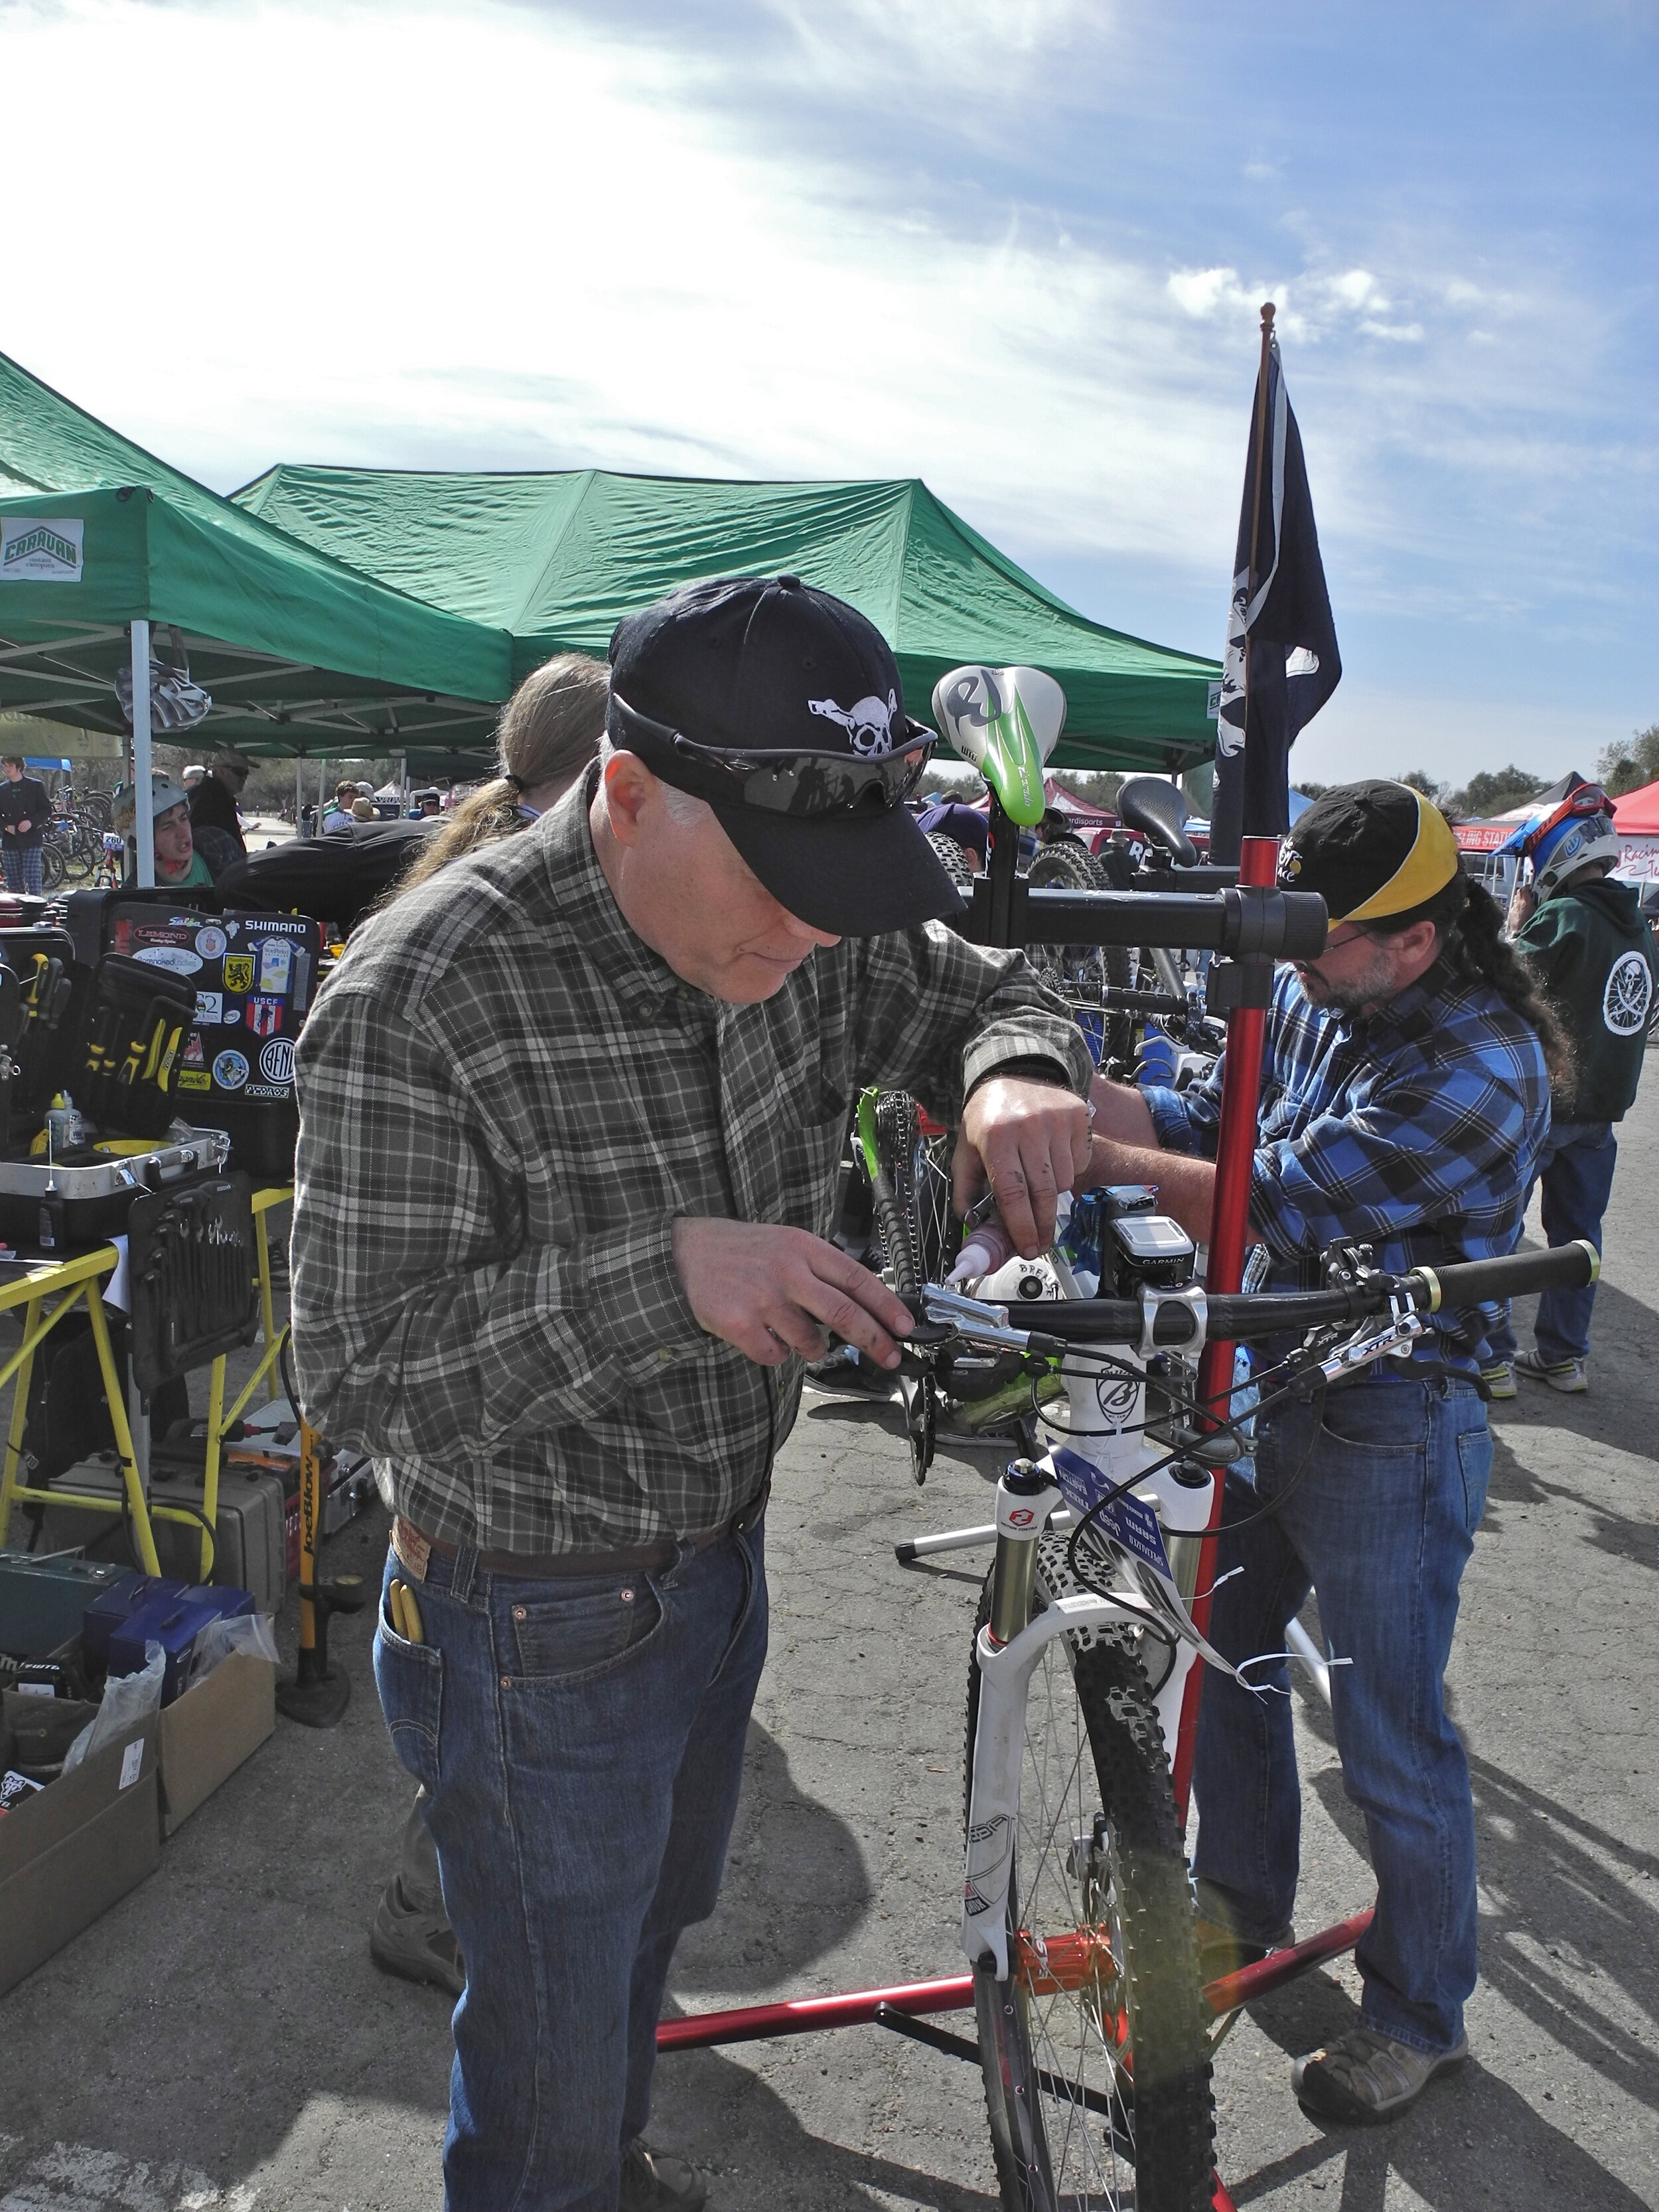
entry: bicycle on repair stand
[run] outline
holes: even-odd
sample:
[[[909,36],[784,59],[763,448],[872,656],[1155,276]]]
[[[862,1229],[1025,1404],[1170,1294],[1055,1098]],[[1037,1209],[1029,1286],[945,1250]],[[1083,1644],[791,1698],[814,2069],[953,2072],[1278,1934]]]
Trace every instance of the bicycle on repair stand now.
[[[1392,1276],[1372,1270],[1364,1247],[1332,1253],[1324,1291],[1208,1297],[1194,1283],[1192,1240],[1134,1186],[1091,1194],[1106,1296],[1018,1310],[930,1284],[912,1302],[919,1323],[903,1353],[906,1367],[946,1387],[955,1363],[993,1357],[1030,1378],[1060,1377],[1066,1403],[1052,1409],[1053,1449],[1012,1464],[996,1489],[995,1553],[977,1614],[967,1700],[963,1939],[971,1966],[978,2047],[908,2019],[885,2023],[979,2061],[1003,2205],[1021,2212],[1199,2212],[1215,2203],[1211,2050],[1245,1996],[1271,1986],[1261,1967],[1200,1988],[1193,1896],[1170,1773],[1188,1674],[1200,1661],[1249,1680],[1208,1645],[1191,1618],[1215,1481],[1250,1449],[1231,1392],[1200,1400],[1196,1361],[1207,1337],[1240,1343],[1300,1334],[1300,1345],[1255,1376],[1260,1411],[1337,1389],[1387,1358],[1408,1358],[1433,1313],[1594,1280],[1597,1258],[1589,1243]],[[1275,1983],[1355,1940],[1351,1922],[1344,1942],[1304,1945],[1266,1962]]]

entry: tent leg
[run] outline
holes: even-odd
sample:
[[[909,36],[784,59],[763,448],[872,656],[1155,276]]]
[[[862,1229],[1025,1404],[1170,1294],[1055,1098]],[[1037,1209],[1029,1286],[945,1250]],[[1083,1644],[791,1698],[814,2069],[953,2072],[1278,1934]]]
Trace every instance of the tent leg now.
[[[150,681],[150,623],[147,620],[135,620],[131,626],[137,883],[141,889],[155,887],[154,820],[150,803],[152,745]]]
[[[295,760],[295,826],[296,836],[301,833],[301,823],[304,803],[303,763],[301,757],[296,754]]]

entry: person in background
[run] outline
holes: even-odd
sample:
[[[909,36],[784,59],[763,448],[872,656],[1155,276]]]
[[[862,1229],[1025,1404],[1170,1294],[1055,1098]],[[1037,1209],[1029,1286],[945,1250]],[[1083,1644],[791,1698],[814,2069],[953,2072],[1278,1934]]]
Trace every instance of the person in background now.
[[[27,774],[24,758],[9,755],[0,761],[5,781],[0,787],[0,860],[7,891],[38,896],[42,893],[42,848],[46,827],[51,817],[51,802],[43,783]]]
[[[958,801],[942,801],[929,804],[918,817],[918,828],[931,840],[946,838],[958,848],[966,873],[970,877],[982,872],[988,860],[989,832],[988,817]]]
[[[216,880],[215,872],[196,844],[192,831],[188,794],[168,775],[159,771],[152,776],[152,810],[156,886],[181,889],[210,884]],[[112,797],[112,825],[125,841],[125,885],[137,884],[136,808],[133,786],[118,785]]]
[[[1532,864],[1532,885],[1516,889],[1508,922],[1516,951],[1571,1042],[1571,1066],[1564,1082],[1553,1086],[1551,1128],[1536,1164],[1545,1237],[1552,1247],[1585,1237],[1600,1250],[1618,1152],[1614,1128],[1634,1101],[1642,1072],[1659,957],[1634,885],[1609,879],[1620,852],[1609,799],[1598,786],[1582,786],[1540,823],[1528,825],[1516,846]],[[1567,1395],[1586,1392],[1590,1323],[1595,1293],[1593,1285],[1580,1290],[1547,1291],[1540,1299],[1534,1322],[1534,1348],[1518,1352],[1508,1307],[1488,1340],[1482,1376],[1493,1398],[1514,1399],[1517,1373]]]
[[[1070,817],[1061,808],[1051,806],[1046,809],[1038,826],[1039,846],[1045,847],[1058,843],[1071,843],[1086,853],[1089,849],[1087,841],[1078,833]]]
[[[527,827],[558,801],[595,757],[605,728],[610,672],[605,665],[574,653],[557,655],[526,678],[503,710],[497,731],[498,774],[464,799],[445,826],[425,839],[423,848],[388,895],[388,905],[446,867]],[[403,1834],[398,1863],[377,1906],[370,1934],[370,1954],[382,1969],[416,1982],[429,1982],[459,1997],[465,1983],[464,1965],[443,1905],[435,1848],[423,1816],[424,1790],[418,1790]]]
[[[350,808],[350,819],[356,823],[374,823],[379,819],[378,813],[371,799],[359,795],[352,801]]]
[[[180,781],[181,786],[186,792],[193,793],[201,784],[207,775],[207,769],[200,763],[189,765],[184,769]]]
[[[351,819],[350,809],[358,794],[355,781],[342,781],[337,784],[333,801],[322,817],[321,830],[324,835],[347,826]]]
[[[1285,1630],[1316,1588],[1323,1637],[1346,1663],[1331,1672],[1332,1717],[1346,1794],[1363,1814],[1378,1893],[1375,1917],[1354,1952],[1364,1989],[1358,2021],[1292,2066],[1292,2087],[1305,2109],[1342,2124],[1393,2121],[1468,2052],[1462,2014],[1477,1972],[1476,1833],[1468,1765],[1443,1697],[1463,1574],[1485,1505],[1493,1452],[1477,1373],[1494,1315],[1438,1313],[1411,1352],[1318,1398],[1277,1407],[1255,1423],[1254,1464],[1226,1476],[1209,1636],[1224,1657],[1255,1664],[1249,1686],[1212,1672],[1200,1705],[1194,1776],[1200,1823],[1194,1860],[1201,1968],[1208,1978],[1289,1943],[1299,1862],[1300,1796],[1285,1659]],[[1261,1122],[1250,1174],[1250,1227],[1268,1253],[1267,1291],[1312,1287],[1332,1244],[1363,1241],[1386,1273],[1509,1255],[1516,1242],[1566,1044],[1502,931],[1498,907],[1462,873],[1452,830],[1437,809],[1408,786],[1374,779],[1328,792],[1298,817],[1280,851],[1279,886],[1323,896],[1332,926],[1319,957],[1279,966],[1267,1018]],[[1224,1060],[1188,1092],[1097,1082],[1089,1185],[1148,1182],[1197,1243],[1209,1235]]]
[[[251,773],[252,763],[235,748],[222,748],[216,754],[213,764],[188,797],[190,820],[198,844],[202,843],[201,832],[210,829],[229,842],[235,850],[226,854],[224,866],[232,859],[245,856],[246,848],[242,833],[238,801]]]

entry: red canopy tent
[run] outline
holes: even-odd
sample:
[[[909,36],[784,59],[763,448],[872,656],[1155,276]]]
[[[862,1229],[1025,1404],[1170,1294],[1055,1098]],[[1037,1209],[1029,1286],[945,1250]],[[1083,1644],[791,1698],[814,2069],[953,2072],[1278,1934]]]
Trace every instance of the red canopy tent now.
[[[1615,801],[1613,811],[1615,826],[1623,836],[1659,836],[1659,781],[1656,781],[1626,794]]]

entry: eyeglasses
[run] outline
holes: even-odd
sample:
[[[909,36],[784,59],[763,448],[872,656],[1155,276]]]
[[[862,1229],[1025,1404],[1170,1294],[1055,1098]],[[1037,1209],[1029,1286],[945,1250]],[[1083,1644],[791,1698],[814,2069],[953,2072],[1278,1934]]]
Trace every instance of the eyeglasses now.
[[[1369,937],[1371,933],[1363,927],[1352,927],[1346,936],[1328,936],[1322,950],[1323,953],[1343,949],[1350,944]]]
[[[865,757],[833,750],[767,751],[708,747],[635,712],[613,690],[611,699],[628,743],[652,766],[652,750],[669,758],[662,771],[666,779],[705,796],[736,800],[757,809],[798,817],[890,811],[915,793],[937,739],[933,732],[921,730],[901,749],[879,757]]]

